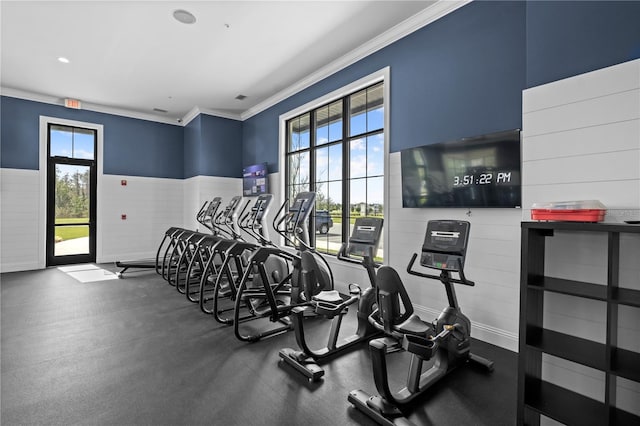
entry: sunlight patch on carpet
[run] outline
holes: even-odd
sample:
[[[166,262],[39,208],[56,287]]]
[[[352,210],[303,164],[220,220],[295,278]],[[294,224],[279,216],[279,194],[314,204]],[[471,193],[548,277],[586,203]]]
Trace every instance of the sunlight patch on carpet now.
[[[80,282],[84,283],[101,281],[118,279],[118,277],[115,273],[98,267],[98,266],[91,264],[83,264],[79,265],[60,267],[57,269]]]

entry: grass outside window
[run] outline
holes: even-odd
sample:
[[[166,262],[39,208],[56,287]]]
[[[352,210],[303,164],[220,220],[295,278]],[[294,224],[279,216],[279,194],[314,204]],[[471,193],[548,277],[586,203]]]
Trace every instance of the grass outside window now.
[[[90,220],[87,218],[56,218],[56,225],[81,224],[76,226],[55,226],[55,241],[58,242],[81,238],[89,236],[89,226],[85,224]]]

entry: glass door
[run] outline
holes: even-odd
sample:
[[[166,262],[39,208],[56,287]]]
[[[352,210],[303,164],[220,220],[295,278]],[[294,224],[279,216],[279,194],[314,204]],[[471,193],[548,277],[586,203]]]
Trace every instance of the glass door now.
[[[47,266],[54,265],[95,262],[95,242],[96,216],[95,189],[96,176],[95,157],[96,135],[95,130],[55,125],[49,125],[49,143],[47,207]]]

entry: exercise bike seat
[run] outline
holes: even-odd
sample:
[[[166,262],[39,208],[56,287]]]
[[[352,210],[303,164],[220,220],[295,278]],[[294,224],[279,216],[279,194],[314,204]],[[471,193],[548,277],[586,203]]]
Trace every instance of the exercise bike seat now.
[[[393,327],[394,330],[402,334],[407,334],[422,337],[428,337],[428,335],[433,333],[433,329],[432,325],[421,320],[419,316],[413,313],[407,320]]]
[[[334,288],[331,274],[327,269],[326,265],[319,263],[316,256],[320,256],[313,251],[305,251],[301,253],[301,281],[302,279],[301,286],[307,300],[311,300],[315,296],[319,295],[323,292],[331,292]]]
[[[398,274],[393,268],[386,266],[383,266],[378,269],[376,281],[377,281],[378,321],[370,321],[374,327],[388,334],[392,334],[396,333],[399,326],[404,325],[407,330],[418,332],[426,332],[425,326],[421,325],[422,321],[414,313],[414,309],[401,279]]]
[[[312,300],[321,302],[339,304],[346,300],[340,295],[340,293],[336,290],[323,290],[319,294],[312,296]]]

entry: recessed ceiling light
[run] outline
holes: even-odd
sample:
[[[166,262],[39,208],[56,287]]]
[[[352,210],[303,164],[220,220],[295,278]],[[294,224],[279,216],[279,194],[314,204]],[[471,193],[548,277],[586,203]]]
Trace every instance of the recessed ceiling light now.
[[[178,9],[173,12],[173,17],[178,21],[185,24],[192,24],[196,22],[196,19],[194,15],[187,11],[182,9]]]
[[[64,57],[59,57],[57,58],[59,62],[67,64],[71,62],[70,61],[68,58]]]

